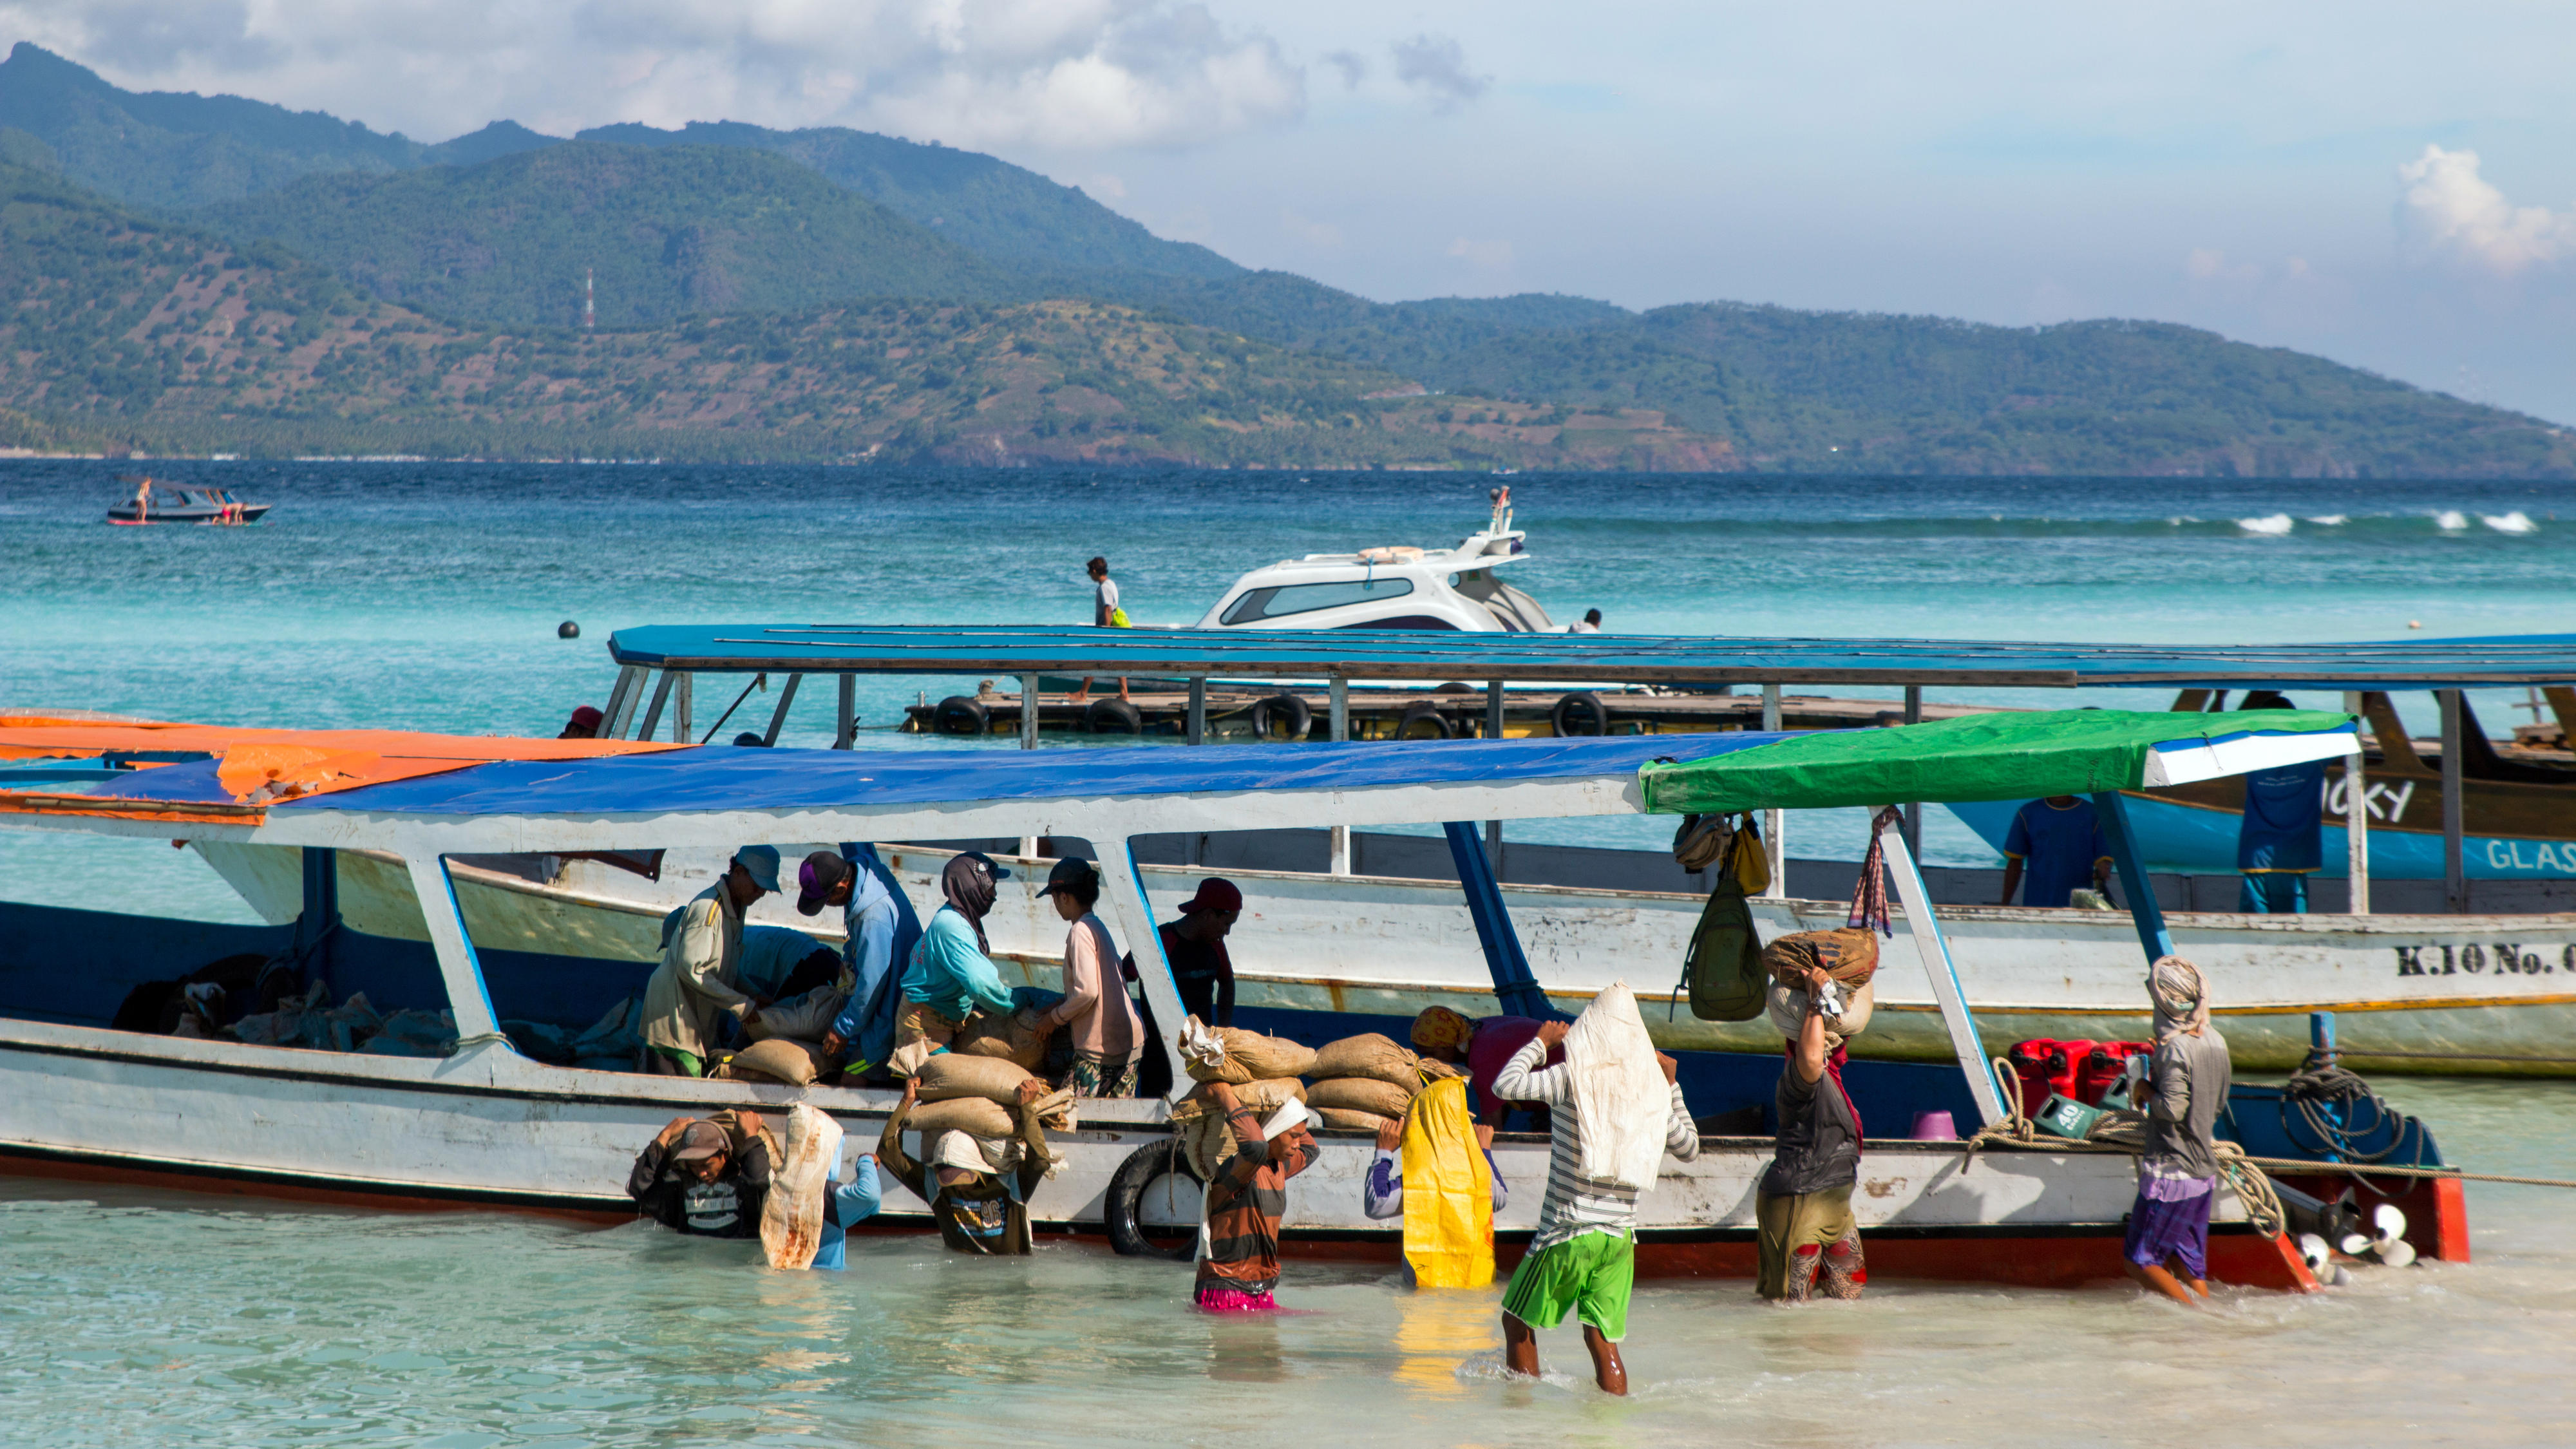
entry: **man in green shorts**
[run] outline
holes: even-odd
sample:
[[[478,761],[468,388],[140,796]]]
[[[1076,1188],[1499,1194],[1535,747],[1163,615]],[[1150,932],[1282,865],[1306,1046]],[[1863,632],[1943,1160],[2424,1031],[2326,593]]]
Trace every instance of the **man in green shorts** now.
[[[1638,1193],[1652,1182],[1663,1151],[1688,1162],[1699,1154],[1700,1139],[1675,1080],[1676,1062],[1654,1050],[1626,987],[1617,984],[1597,997],[1581,1023],[1546,1022],[1497,1074],[1494,1091],[1505,1100],[1545,1103],[1550,1109],[1553,1154],[1536,1237],[1511,1280],[1502,1304],[1507,1369],[1534,1378],[1540,1373],[1536,1330],[1556,1327],[1571,1312],[1580,1321],[1599,1387],[1612,1394],[1627,1394],[1627,1376],[1617,1346],[1624,1338],[1634,1270],[1634,1235]],[[1586,1162],[1586,1128],[1617,1146],[1597,1155],[1622,1157],[1622,1163]],[[1549,1051],[1567,1043],[1566,1063],[1544,1068]]]

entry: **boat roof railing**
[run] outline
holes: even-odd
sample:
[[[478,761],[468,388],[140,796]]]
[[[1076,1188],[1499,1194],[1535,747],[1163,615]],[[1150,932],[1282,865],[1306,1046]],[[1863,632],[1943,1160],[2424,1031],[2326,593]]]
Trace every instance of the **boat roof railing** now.
[[[1767,684],[2065,688],[2110,686],[2375,690],[2453,689],[2576,682],[2576,633],[2253,646],[2189,646],[1955,640],[1503,633],[1405,630],[1230,630],[1009,626],[743,625],[648,625],[614,632],[607,647],[620,666],[713,673],[1208,675],[1212,676],[1699,685]]]

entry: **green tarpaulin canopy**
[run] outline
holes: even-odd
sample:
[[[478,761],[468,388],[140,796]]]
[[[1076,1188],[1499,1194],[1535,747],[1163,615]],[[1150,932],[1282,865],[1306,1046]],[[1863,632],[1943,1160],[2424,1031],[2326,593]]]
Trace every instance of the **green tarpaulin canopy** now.
[[[1649,811],[1660,813],[1702,813],[2022,799],[2174,784],[2348,754],[2355,748],[2355,720],[2341,713],[2273,710],[2203,713],[2072,710],[1975,715],[1902,727],[1818,732],[1680,763],[1647,765],[1640,772]]]

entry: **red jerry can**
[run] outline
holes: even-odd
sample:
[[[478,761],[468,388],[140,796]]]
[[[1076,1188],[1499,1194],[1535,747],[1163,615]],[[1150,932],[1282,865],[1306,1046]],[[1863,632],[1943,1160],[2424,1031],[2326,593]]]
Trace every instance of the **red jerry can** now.
[[[2077,1066],[2096,1044],[2090,1040],[2064,1041],[2049,1039],[2034,1039],[2013,1045],[2006,1055],[2019,1080],[2023,1114],[2036,1117],[2052,1093],[2075,1099]]]
[[[2105,1093],[2125,1075],[2128,1057],[2152,1054],[2153,1043],[2113,1042],[2096,1042],[2077,1065],[2074,1098],[2088,1105],[2100,1106]]]

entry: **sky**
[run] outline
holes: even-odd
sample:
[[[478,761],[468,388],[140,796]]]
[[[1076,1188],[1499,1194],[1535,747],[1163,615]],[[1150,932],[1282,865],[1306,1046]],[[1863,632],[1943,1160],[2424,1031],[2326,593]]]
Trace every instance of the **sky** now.
[[[437,141],[506,116],[555,135],[614,121],[847,125],[992,152],[1076,186],[1160,232],[1382,299],[1555,290],[1640,308],[1714,298],[1822,309],[1940,314],[2016,326],[2109,316],[2170,320],[2318,354],[2456,394],[2576,425],[2576,109],[2565,102],[2576,9],[2545,3],[2047,5],[1596,0],[1591,4],[1206,0],[0,0],[0,38],[35,40],[129,87],[235,92]]]

